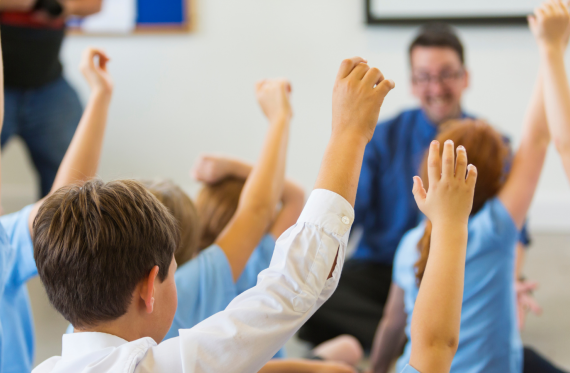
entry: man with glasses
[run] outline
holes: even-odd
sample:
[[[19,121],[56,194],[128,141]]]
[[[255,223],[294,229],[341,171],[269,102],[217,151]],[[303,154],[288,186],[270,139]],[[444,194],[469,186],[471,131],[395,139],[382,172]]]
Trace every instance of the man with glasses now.
[[[423,27],[409,48],[412,93],[420,102],[420,108],[404,111],[395,118],[379,124],[365,152],[355,207],[355,226],[359,226],[362,231],[362,237],[352,258],[346,262],[338,288],[329,301],[322,306],[300,331],[300,338],[316,345],[342,334],[354,335],[361,343],[366,351],[371,349],[375,332],[383,313],[391,285],[392,265],[396,249],[404,233],[419,223],[420,213],[415,204],[412,192],[412,177],[418,174],[420,163],[432,140],[436,137],[438,126],[449,120],[467,117],[461,107],[462,95],[469,85],[469,73],[465,66],[463,45],[451,27],[443,24],[431,24]]]

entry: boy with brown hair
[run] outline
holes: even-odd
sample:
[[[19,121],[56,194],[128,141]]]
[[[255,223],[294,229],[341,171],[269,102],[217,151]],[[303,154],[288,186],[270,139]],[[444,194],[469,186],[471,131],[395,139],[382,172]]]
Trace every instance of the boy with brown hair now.
[[[38,274],[34,260],[31,233],[31,224],[44,200],[34,203],[15,213],[0,217],[0,223],[6,231],[14,253],[9,265],[4,267],[0,275],[6,278],[6,289],[0,300],[0,320],[3,325],[4,339],[11,342],[2,345],[2,357],[0,361],[0,372],[29,372],[32,368],[34,349],[34,329],[31,309],[26,286],[27,281]],[[108,110],[113,88],[113,83],[106,69],[108,58],[101,50],[89,48],[84,52],[80,68],[91,89],[91,94],[86,108],[74,136],[57,173],[51,193],[63,186],[89,179],[96,176],[106,124]]]
[[[353,219],[353,205],[365,145],[371,138],[382,101],[394,84],[385,80],[378,69],[370,69],[360,57],[343,61],[336,84],[333,105],[333,132],[316,185],[296,225],[285,232],[277,242],[271,266],[260,274],[258,285],[238,296],[226,309],[190,329],[180,330],[179,335],[158,345],[170,328],[177,306],[177,295],[174,277],[176,266],[173,255],[177,245],[177,227],[164,207],[140,184],[129,180],[105,184],[94,180],[81,187],[67,187],[54,194],[40,210],[34,224],[34,242],[36,262],[50,300],[58,310],[77,326],[81,325],[82,332],[63,336],[63,356],[49,359],[36,368],[35,372],[125,371],[182,372],[253,372],[259,370],[334,291],[341,272],[348,235]],[[287,119],[279,113],[273,115],[266,145],[270,157],[282,157]],[[286,85],[277,84],[281,94],[264,97],[264,108],[273,110],[286,100]],[[245,224],[259,224],[259,212],[249,207],[240,219]],[[261,159],[262,167],[270,167],[271,160]],[[225,237],[217,240],[223,248]]]

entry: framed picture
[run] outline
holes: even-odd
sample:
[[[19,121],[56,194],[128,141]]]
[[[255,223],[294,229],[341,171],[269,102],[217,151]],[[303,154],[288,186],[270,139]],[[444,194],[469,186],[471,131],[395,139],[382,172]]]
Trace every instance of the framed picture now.
[[[420,0],[366,0],[367,23],[373,25],[388,24],[419,24],[431,22],[441,22],[461,24],[526,24],[526,18],[542,1],[540,0]]]
[[[81,34],[118,35],[122,34],[143,33],[187,32],[193,29],[195,13],[192,8],[196,0],[103,0],[101,12],[82,18],[73,18],[68,21],[69,27],[76,33]]]

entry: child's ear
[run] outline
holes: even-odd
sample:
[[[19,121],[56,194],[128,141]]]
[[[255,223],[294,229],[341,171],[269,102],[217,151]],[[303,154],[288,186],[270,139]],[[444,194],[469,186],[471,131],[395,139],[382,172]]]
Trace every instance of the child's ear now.
[[[143,300],[145,305],[146,311],[149,314],[153,312],[154,301],[155,281],[159,271],[159,266],[154,266],[151,270],[147,278],[144,279],[141,285],[140,295],[142,300]]]

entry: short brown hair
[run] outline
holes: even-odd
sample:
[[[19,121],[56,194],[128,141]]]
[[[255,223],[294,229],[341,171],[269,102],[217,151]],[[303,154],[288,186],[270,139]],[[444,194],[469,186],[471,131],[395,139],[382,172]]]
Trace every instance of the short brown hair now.
[[[179,245],[174,255],[178,265],[182,265],[194,257],[198,251],[200,232],[199,216],[196,207],[190,197],[178,186],[169,180],[156,180],[154,181],[146,180],[141,181],[153,195],[166,207],[176,220],[179,227],[180,235],[180,240]]]
[[[510,153],[510,149],[502,135],[486,122],[481,120],[465,119],[449,121],[443,124],[436,139],[442,144],[447,140],[452,140],[455,146],[464,145],[468,156],[468,162],[477,168],[478,174],[471,215],[475,215],[484,206],[487,201],[497,195],[504,183],[506,166]],[[415,263],[416,279],[419,285],[423,276],[429,255],[432,225],[428,219],[424,234],[418,245],[420,256],[419,260]],[[429,187],[427,172],[427,153],[422,164],[421,175],[426,191]],[[440,146],[440,153],[443,153],[444,146]]]
[[[139,182],[132,180],[121,180],[105,183],[100,180],[92,180],[81,185],[72,185],[60,189],[46,199],[39,210],[33,225],[34,254],[39,274],[51,303],[63,316],[77,328],[93,327],[103,322],[114,320],[125,314],[132,300],[132,294],[138,283],[146,277],[155,265],[159,266],[158,278],[162,281],[168,276],[169,267],[179,241],[179,234],[176,222],[166,208]]]
[[[412,42],[409,48],[409,53],[410,59],[414,48],[421,46],[424,47],[430,47],[449,48],[453,50],[458,54],[461,64],[465,64],[464,51],[464,47],[456,33],[452,27],[444,23],[431,23],[423,26],[416,37]]]
[[[245,184],[245,180],[231,177],[229,177],[211,185],[205,185],[200,192],[196,201],[196,205],[201,222],[201,230],[199,248],[202,250],[213,244],[218,237],[229,222],[237,210],[241,193]]]

